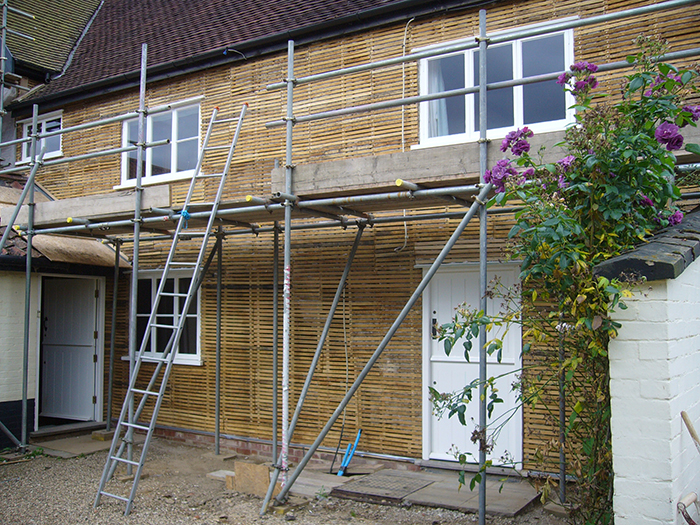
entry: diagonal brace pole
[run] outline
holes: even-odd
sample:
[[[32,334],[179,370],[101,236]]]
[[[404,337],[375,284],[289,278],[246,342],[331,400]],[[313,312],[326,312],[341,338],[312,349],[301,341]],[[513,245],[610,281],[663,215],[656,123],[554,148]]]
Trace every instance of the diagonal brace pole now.
[[[286,497],[294,483],[301,473],[351,399],[382,353],[396,332],[411,309],[415,304],[463,232],[470,221],[486,200],[492,188],[492,184],[486,184],[449,239],[396,319],[368,362],[358,376],[339,405],[331,416],[319,435],[300,462],[276,498],[277,502],[284,502]]]
[[[297,405],[288,430],[288,445],[291,441],[294,430],[297,423],[316,368],[332,322],[344,289],[365,227],[365,223],[359,223],[358,228],[354,243],[348,256],[348,259],[344,271],[339,283],[322,332],[303,387],[298,400]],[[262,513],[266,509],[279,476],[281,469],[279,459],[275,466],[275,470],[272,476],[270,484],[262,506]]]

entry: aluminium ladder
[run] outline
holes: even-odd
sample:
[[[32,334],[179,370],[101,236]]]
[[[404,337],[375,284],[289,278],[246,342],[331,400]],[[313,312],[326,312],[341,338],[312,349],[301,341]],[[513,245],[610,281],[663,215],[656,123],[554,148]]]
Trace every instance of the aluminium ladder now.
[[[127,392],[117,424],[108,457],[103,471],[94,505],[98,507],[102,495],[126,502],[125,516],[130,513],[147,453],[153,434],[159,410],[164,397],[167,384],[191,302],[195,296],[203,279],[207,264],[203,264],[209,238],[213,228],[227,175],[230,169],[232,158],[248,104],[244,104],[237,119],[217,119],[218,108],[214,109],[200,150],[197,164],[182,211],[174,215],[179,217],[171,246],[153,303],[143,339],[136,357]],[[192,238],[192,233],[183,233],[189,218],[187,209],[194,191],[196,181],[202,177],[220,177],[219,185],[215,199],[212,203],[205,232],[197,234],[203,237],[196,263],[174,259],[180,237]],[[136,468],[129,495],[125,497],[105,491],[105,485],[111,479],[119,463]],[[205,175],[201,173],[205,152],[222,148],[229,149],[223,173],[215,175]],[[179,290],[165,291],[166,281],[171,269],[184,267],[193,268],[193,273],[188,290],[185,294]],[[208,146],[214,124],[237,121],[235,132],[230,146]],[[157,315],[160,301],[164,296],[173,301],[185,301],[173,325],[157,323]],[[145,355],[145,350],[149,345],[151,334],[154,330],[170,331],[169,339],[162,354]],[[125,456],[125,450],[130,450],[129,444],[133,444],[133,435],[136,430],[147,433],[140,455],[137,460]],[[153,372],[144,372],[145,380],[149,378],[146,388],[137,388],[137,380],[143,362],[156,364]],[[149,401],[154,401],[150,421],[146,424],[136,423]],[[133,416],[128,418],[128,414],[135,405]]]

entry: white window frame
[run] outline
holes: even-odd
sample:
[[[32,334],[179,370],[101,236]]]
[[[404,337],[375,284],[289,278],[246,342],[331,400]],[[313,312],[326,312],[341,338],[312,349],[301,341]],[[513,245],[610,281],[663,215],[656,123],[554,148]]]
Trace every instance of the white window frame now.
[[[174,364],[191,365],[202,365],[201,348],[201,287],[194,299],[196,307],[196,353],[192,354],[180,354],[178,351],[174,359]],[[138,281],[149,279],[151,280],[151,306],[158,289],[159,281],[163,274],[162,270],[143,270],[138,273]],[[174,279],[174,290],[178,289],[177,283],[179,279],[186,278],[193,279],[193,272],[190,270],[171,270],[168,275],[168,279]],[[149,350],[144,351],[144,355],[157,357],[163,353],[155,351],[157,343],[157,328],[151,328],[152,332],[149,341]],[[173,297],[173,318],[176,323],[179,319],[179,313],[176,308],[179,302],[177,297]],[[150,311],[149,314],[141,313],[137,313],[137,318],[149,319]],[[139,350],[142,340],[137,341],[137,351]],[[137,301],[138,297],[132,297],[131,301]]]
[[[178,118],[173,118],[178,112],[196,107],[198,111],[197,134],[197,156],[200,150],[202,138],[201,133],[202,123],[201,102],[204,97],[196,97],[168,105],[168,109],[161,111],[152,110],[147,117],[146,126],[146,143],[153,142],[152,133],[153,127],[151,123],[154,117],[160,117],[167,114],[171,114],[171,133],[173,138],[170,143],[171,149],[171,166],[176,166],[177,151],[180,140],[177,127]],[[142,185],[165,183],[190,178],[194,173],[195,169],[152,175],[152,162],[153,148],[147,148],[145,152],[145,168],[142,177]],[[135,187],[136,179],[129,179],[129,160],[128,153],[122,153],[121,183],[113,189]],[[130,123],[138,122],[136,118],[122,123],[122,148],[131,145],[128,141],[128,128]]]
[[[420,102],[419,107],[419,144],[413,148],[433,147],[477,141],[480,137],[479,131],[475,129],[475,122],[474,100],[478,98],[478,93],[465,95],[465,133],[433,137],[429,137],[429,102]],[[528,124],[524,124],[523,85],[513,87],[514,122],[512,126],[488,129],[488,134],[490,139],[503,138],[509,132],[527,125],[535,134],[562,130],[574,120],[575,113],[572,107],[575,101],[569,92],[565,94],[566,115],[564,119]],[[565,69],[574,62],[574,35],[572,28],[527,38],[514,40],[500,45],[512,45],[513,57],[513,79],[523,79],[522,42],[560,34],[564,35],[564,53]],[[464,51],[427,58],[419,60],[419,83],[421,95],[428,94],[429,78],[429,61],[462,54],[465,58],[465,86],[474,86],[474,56],[478,49],[470,49]],[[427,47],[415,51],[422,51],[451,44],[473,42],[474,38],[470,39]],[[550,26],[550,23],[524,27],[519,30]],[[497,32],[489,36],[503,34],[506,32]]]
[[[59,121],[59,129],[63,129],[62,115],[64,111],[61,110],[38,116],[37,125],[39,129],[39,135],[45,133],[45,128],[48,123],[57,120]],[[63,134],[59,134],[55,136],[59,142],[59,146],[58,150],[46,151],[43,158],[45,160],[63,156],[62,147],[62,140]],[[21,144],[21,158],[20,163],[27,163],[32,160],[30,154],[31,142],[25,142]],[[30,129],[32,125],[32,119],[25,119],[18,122],[22,127],[22,138],[30,138]],[[36,155],[38,157],[44,144],[46,139],[42,138],[37,142]]]

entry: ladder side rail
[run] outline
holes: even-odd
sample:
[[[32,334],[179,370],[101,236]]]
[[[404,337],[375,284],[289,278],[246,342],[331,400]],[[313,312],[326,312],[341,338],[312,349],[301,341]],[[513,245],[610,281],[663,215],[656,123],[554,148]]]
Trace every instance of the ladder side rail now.
[[[218,113],[218,107],[215,107],[212,112],[207,128],[204,139],[200,148],[200,152],[193,176],[191,180],[187,195],[185,201],[185,209],[190,203],[194,190],[197,179],[201,172],[206,151]]]
[[[245,102],[241,109],[232,141],[217,192],[207,224],[205,233],[197,260],[196,267],[199,271],[206,252],[206,248],[211,234],[218,210],[219,204],[223,194],[224,184],[231,165],[233,156],[247,110],[248,104]],[[190,294],[188,294],[185,307],[185,312],[189,308]],[[190,288],[196,279],[193,278]]]
[[[182,215],[180,215],[173,237],[173,241],[163,270],[163,274],[160,281],[147,323],[147,330],[141,345],[139,352],[139,357],[141,357],[147,345],[150,334],[151,328],[157,316],[158,307],[160,302],[176,249],[181,231],[185,221]],[[192,177],[185,202],[185,210],[191,199],[193,193],[196,180],[196,176],[200,173],[206,148],[210,139],[215,119],[219,108],[215,108],[212,113],[202,145],[193,177]]]

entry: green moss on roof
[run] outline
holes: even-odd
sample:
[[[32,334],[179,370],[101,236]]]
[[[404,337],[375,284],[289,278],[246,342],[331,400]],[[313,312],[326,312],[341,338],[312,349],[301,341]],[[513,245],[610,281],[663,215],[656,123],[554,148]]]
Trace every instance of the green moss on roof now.
[[[9,6],[34,15],[34,20],[12,12],[8,13],[7,28],[34,37],[34,41],[8,33],[7,40],[8,48],[17,62],[33,68],[56,72],[61,71],[69,55],[90,19],[102,0],[9,0]]]

